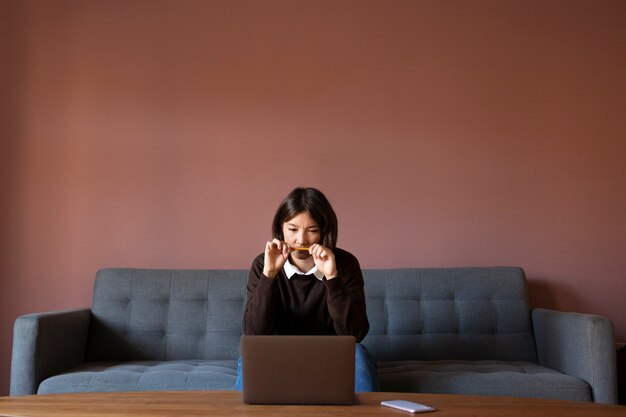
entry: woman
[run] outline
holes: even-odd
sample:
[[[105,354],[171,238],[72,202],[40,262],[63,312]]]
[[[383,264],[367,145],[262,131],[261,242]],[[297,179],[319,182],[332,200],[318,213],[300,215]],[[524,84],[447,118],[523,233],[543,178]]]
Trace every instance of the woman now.
[[[358,342],[362,341],[369,329],[365,301],[362,273],[357,259],[350,253],[336,247],[338,229],[336,216],[329,202],[319,190],[312,188],[295,188],[281,203],[276,213],[272,224],[273,240],[266,243],[264,252],[253,261],[247,287],[247,299],[243,322],[244,334],[256,335],[260,334],[353,335]],[[356,356],[356,391],[377,391],[377,379],[375,363],[363,346],[357,343]],[[242,383],[238,377],[238,387]]]

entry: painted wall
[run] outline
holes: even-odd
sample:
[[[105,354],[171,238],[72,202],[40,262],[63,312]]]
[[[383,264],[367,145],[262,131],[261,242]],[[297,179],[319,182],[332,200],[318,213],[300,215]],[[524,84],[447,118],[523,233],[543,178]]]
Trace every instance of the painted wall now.
[[[8,392],[12,322],[20,314],[89,305],[94,275],[99,268],[114,266],[182,268],[247,268],[270,235],[269,224],[278,202],[296,185],[320,187],[334,204],[340,220],[340,245],[358,255],[364,268],[496,265],[520,265],[527,271],[533,306],[606,315],[614,321],[618,340],[626,341],[626,169],[626,2],[620,0],[452,1],[182,1],[0,0],[0,196],[0,395]]]

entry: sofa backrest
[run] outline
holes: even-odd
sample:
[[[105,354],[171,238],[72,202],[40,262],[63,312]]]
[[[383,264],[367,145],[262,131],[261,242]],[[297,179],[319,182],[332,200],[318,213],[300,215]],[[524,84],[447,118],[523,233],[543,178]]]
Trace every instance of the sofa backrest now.
[[[442,360],[446,359],[479,360],[537,361],[536,351],[527,299],[527,291],[524,270],[514,267],[475,267],[471,268],[437,268],[364,270],[366,300],[370,329],[363,343],[378,361],[393,360]]]
[[[102,269],[97,274],[94,289],[92,311],[92,322],[87,351],[87,360],[163,360],[186,359],[237,359],[239,352],[239,340],[242,333],[242,317],[246,294],[247,270],[165,270],[143,269]]]
[[[370,331],[363,342],[377,360],[493,359],[537,361],[529,313],[524,272],[519,268],[489,267],[485,268],[443,268],[363,270]],[[239,340],[242,333],[242,316],[245,304],[248,270],[167,270],[145,269],[103,269],[97,273],[93,295],[92,320],[86,357],[90,360],[236,359],[239,355]]]

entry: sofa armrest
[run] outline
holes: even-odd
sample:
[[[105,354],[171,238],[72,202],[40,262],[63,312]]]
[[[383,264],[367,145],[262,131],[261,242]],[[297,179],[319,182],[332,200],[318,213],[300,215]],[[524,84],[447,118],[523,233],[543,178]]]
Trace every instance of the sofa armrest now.
[[[10,386],[10,395],[19,395],[36,394],[40,382],[46,378],[83,362],[91,317],[90,309],[69,310],[25,315],[17,318],[14,325]]]
[[[578,377],[584,380],[591,386],[594,402],[617,404],[617,394],[616,352],[612,322],[605,317],[594,315],[562,312],[544,309],[533,309],[532,314],[532,319],[537,348],[538,360],[541,365],[557,370],[566,374]]]

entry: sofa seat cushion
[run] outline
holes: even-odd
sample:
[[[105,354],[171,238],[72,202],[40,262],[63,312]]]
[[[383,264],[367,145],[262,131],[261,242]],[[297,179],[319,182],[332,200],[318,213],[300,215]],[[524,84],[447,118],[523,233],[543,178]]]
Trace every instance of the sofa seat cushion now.
[[[582,401],[592,401],[591,388],[584,380],[529,362],[471,361],[438,360],[440,361],[400,361],[378,362],[381,391],[440,393],[476,395],[494,395],[543,398]]]
[[[234,390],[237,373],[237,360],[173,360],[171,361],[102,362],[86,363],[45,380],[39,385],[38,394],[55,393],[84,392],[119,391],[191,390]]]

